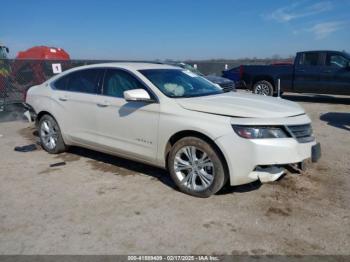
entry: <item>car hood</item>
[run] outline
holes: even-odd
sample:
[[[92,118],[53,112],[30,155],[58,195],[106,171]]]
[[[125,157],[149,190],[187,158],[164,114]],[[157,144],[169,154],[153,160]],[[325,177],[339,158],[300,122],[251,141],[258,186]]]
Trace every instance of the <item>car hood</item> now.
[[[223,94],[198,97],[176,99],[177,103],[182,107],[188,110],[203,112],[213,114],[235,117],[256,118],[277,118],[295,116],[305,113],[302,107],[295,103],[284,99],[251,94],[246,94],[229,92]]]
[[[232,81],[233,80],[229,80],[229,79],[218,76],[211,75],[207,75],[206,77],[205,75],[205,78],[214,83],[218,84],[231,83]]]

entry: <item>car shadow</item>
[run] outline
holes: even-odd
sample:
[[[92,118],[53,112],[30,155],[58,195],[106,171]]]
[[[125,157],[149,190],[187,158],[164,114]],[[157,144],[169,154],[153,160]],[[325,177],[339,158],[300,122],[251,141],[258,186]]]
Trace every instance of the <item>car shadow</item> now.
[[[120,107],[119,112],[119,116],[121,117],[125,117],[144,107],[150,103],[142,102],[129,102]]]
[[[142,174],[150,177],[154,179],[158,180],[167,186],[173,189],[177,190],[175,185],[171,179],[167,171],[160,168],[130,160],[107,154],[88,149],[73,146],[69,148],[68,153],[93,160],[89,162],[96,170],[107,170],[108,168],[103,166],[103,165],[107,166],[108,165],[112,166],[116,168],[121,168],[126,170],[129,172],[123,172],[122,176],[123,175],[128,174],[133,175]]]
[[[223,187],[216,195],[223,195],[235,193],[244,193],[254,191],[259,189],[262,185],[263,184],[259,181],[261,180],[258,180],[251,183],[237,186],[231,186],[228,184]]]
[[[320,117],[320,120],[327,122],[328,125],[342,129],[349,131],[350,131],[350,113],[342,112],[329,112],[324,114],[323,113]]]
[[[83,157],[93,161],[92,166],[92,168],[96,169],[96,165],[100,165],[99,166],[98,170],[108,170],[107,165],[113,167],[126,169],[128,172],[125,173],[132,175],[136,175],[140,173],[144,175],[148,176],[155,180],[159,181],[165,185],[177,191],[179,191],[175,184],[172,180],[169,174],[166,170],[149,165],[126,159],[92,150],[74,146],[70,146],[67,152],[68,153],[72,154],[76,157]],[[243,185],[237,186],[230,186],[229,183],[222,188],[216,195],[223,195],[235,193],[241,193],[250,192],[259,189],[262,185],[260,181],[256,181],[251,183]],[[61,160],[70,161],[66,157]],[[105,165],[105,167],[101,167],[101,165]]]
[[[345,97],[339,96],[326,95],[314,94],[305,95],[293,94],[284,94],[283,93],[282,98],[289,100],[291,100],[297,102],[301,102],[320,103],[335,104],[339,104],[350,105],[350,97],[348,96],[343,96]]]

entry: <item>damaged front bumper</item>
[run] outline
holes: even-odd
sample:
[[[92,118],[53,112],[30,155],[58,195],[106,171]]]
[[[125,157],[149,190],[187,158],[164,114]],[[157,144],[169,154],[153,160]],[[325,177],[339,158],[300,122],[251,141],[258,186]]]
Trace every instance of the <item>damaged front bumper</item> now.
[[[259,180],[266,182],[274,181],[283,175],[287,166],[291,164],[302,166],[304,161],[311,160],[314,162],[318,161],[321,155],[321,150],[320,146],[315,140],[307,143],[301,143],[293,138],[269,139],[257,139],[253,140],[238,138],[231,134],[217,138],[216,142],[223,153],[227,163],[230,179],[230,185],[235,186],[250,183]]]
[[[249,178],[250,178],[253,180],[260,180],[260,182],[264,183],[276,181],[278,179],[285,173],[285,169],[283,167],[273,166],[262,167],[258,166],[254,171],[249,174]]]
[[[265,183],[272,182],[278,180],[284,173],[285,175],[286,168],[289,167],[296,171],[300,173],[306,170],[306,163],[311,162],[315,163],[316,162],[321,158],[321,147],[319,142],[311,147],[311,158],[301,161],[303,162],[294,163],[286,165],[280,165],[260,166],[256,167],[254,171],[251,172],[248,176],[252,179],[256,180],[260,180],[260,182]]]

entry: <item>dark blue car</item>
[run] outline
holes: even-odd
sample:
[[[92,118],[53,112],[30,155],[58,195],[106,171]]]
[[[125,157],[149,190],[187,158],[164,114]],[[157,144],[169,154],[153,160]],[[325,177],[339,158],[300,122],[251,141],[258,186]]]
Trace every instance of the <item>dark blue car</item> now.
[[[240,88],[240,83],[239,85],[241,78],[241,71],[240,66],[230,69],[226,70],[225,69],[222,73],[222,77],[232,80],[235,84],[236,88]]]

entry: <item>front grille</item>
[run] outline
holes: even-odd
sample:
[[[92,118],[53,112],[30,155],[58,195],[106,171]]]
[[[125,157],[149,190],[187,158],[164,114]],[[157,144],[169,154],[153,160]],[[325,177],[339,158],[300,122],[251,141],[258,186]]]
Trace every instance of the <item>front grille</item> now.
[[[234,88],[234,82],[227,82],[229,83],[224,83],[220,84],[220,85],[224,91],[232,91]]]
[[[293,125],[287,126],[287,128],[290,133],[293,137],[297,139],[298,142],[303,143],[310,142],[314,140],[314,138],[312,135],[313,131],[312,130],[311,124],[306,124],[302,125]]]

